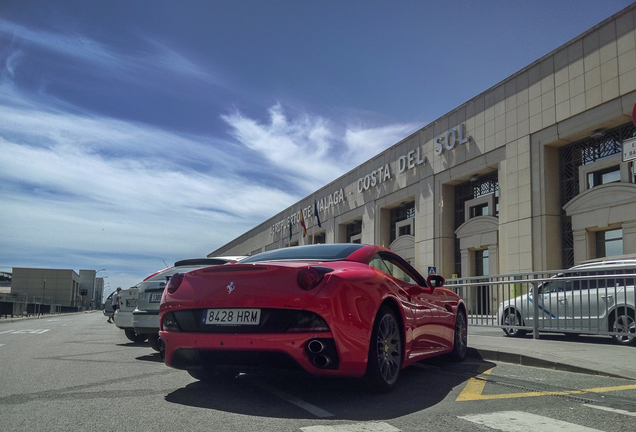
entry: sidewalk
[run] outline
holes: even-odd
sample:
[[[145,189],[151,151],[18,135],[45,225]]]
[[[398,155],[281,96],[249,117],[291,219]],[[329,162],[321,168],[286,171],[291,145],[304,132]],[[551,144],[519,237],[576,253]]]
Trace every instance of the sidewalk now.
[[[36,319],[49,319],[64,316],[75,315],[87,313],[91,313],[98,312],[103,313],[103,311],[95,309],[96,310],[86,310],[77,312],[59,313],[35,315],[9,316],[0,316],[0,324],[5,323],[9,323],[28,320]]]
[[[561,334],[549,334],[541,333],[539,339],[533,339],[531,334],[523,338],[516,338],[506,337],[501,329],[474,327],[469,326],[468,333],[469,355],[479,357],[485,360],[505,362],[529,366],[547,368],[573,372],[617,377],[636,380],[636,347],[615,345],[609,336],[598,336],[582,335],[571,339]]]

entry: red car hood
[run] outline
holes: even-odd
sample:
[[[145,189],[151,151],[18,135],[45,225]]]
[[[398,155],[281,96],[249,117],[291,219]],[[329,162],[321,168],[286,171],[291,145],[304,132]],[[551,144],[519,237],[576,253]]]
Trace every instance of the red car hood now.
[[[185,273],[183,281],[177,290],[172,294],[165,292],[161,307],[161,310],[207,308],[278,308],[303,309],[311,299],[315,297],[324,285],[329,276],[328,274],[317,287],[310,290],[301,289],[297,281],[299,271],[311,265],[305,262],[284,262],[286,263],[246,264],[231,264],[200,269]],[[325,264],[311,263],[319,266]]]

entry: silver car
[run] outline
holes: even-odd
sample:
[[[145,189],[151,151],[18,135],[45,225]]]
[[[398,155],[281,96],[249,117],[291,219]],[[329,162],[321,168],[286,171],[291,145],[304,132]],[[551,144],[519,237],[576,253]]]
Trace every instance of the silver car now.
[[[131,341],[138,344],[142,343],[146,340],[147,336],[134,331],[132,321],[132,314],[137,305],[139,283],[136,286],[120,291],[119,295],[118,308],[115,312],[114,317],[114,321],[116,326],[124,331],[127,338]]]
[[[512,298],[499,304],[498,311],[498,323],[503,326],[516,326],[502,328],[507,336],[524,336],[529,330],[517,327],[533,327],[536,312],[538,329],[547,332],[564,332],[568,334],[600,334],[612,332],[614,341],[623,345],[636,345],[635,290],[636,258],[590,262],[575,266],[532,289],[526,294]]]
[[[212,258],[204,258],[188,259],[175,262],[174,266],[162,270],[149,276],[145,279],[137,286],[138,290],[137,307],[132,313],[132,325],[136,334],[142,335],[147,338],[150,346],[157,351],[161,351],[161,342],[158,334],[159,330],[159,307],[164,289],[171,276],[176,273],[182,273],[204,267],[219,265],[237,261],[245,257],[214,257]]]

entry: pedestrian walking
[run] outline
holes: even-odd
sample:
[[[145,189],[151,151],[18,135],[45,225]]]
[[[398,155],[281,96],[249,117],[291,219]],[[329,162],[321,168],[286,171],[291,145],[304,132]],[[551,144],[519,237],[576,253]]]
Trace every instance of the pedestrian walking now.
[[[109,323],[113,323],[114,315],[119,305],[119,294],[121,290],[121,286],[116,289],[116,292],[112,295],[111,299],[111,303],[113,310],[112,314],[109,317],[107,321]]]

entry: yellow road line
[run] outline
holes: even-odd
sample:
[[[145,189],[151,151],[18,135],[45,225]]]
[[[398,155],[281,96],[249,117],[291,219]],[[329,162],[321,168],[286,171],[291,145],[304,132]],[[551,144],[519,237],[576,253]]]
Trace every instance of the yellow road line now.
[[[485,380],[476,378],[470,378],[466,385],[460,394],[455,401],[464,401],[477,400],[481,395],[485,386],[486,382]],[[490,374],[491,370],[490,369],[483,373],[486,374]]]
[[[455,401],[493,400],[498,399],[507,399],[528,397],[532,397],[556,395],[560,396],[567,395],[579,395],[587,393],[603,393],[615,391],[630,390],[636,389],[636,384],[628,385],[605,387],[598,387],[580,390],[558,391],[537,391],[517,393],[510,393],[487,395],[482,394],[487,381],[479,378],[471,378],[466,385]],[[483,373],[489,374],[490,370]]]

